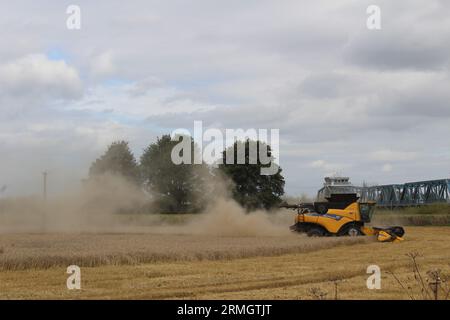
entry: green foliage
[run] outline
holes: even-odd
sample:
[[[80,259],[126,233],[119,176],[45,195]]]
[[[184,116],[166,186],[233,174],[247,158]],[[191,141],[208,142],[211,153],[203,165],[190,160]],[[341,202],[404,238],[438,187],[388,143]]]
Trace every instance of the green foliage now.
[[[281,196],[284,194],[284,187],[285,183],[284,178],[281,173],[282,169],[278,165],[277,172],[273,175],[261,175],[261,168],[270,166],[268,165],[263,165],[259,156],[259,148],[267,148],[267,156],[274,161],[270,147],[263,142],[246,140],[245,142],[239,141],[235,142],[234,145],[226,149],[222,155],[224,163],[219,165],[219,169],[223,174],[231,179],[234,184],[232,192],[233,197],[236,201],[249,210],[261,208],[269,209],[278,205],[282,202]],[[245,152],[245,160],[243,164],[238,163],[237,151],[240,146]],[[256,163],[252,164],[250,153],[250,144],[257,150]],[[233,164],[226,164],[227,153],[231,159],[234,153],[234,160]]]
[[[389,225],[400,224],[404,226],[446,226],[450,225],[450,205],[446,203],[436,203],[434,204],[425,205],[417,207],[410,207],[400,208],[393,210],[377,208],[374,215],[372,222],[373,225]]]
[[[381,214],[394,215],[450,215],[450,205],[446,203],[435,203],[431,204],[415,207],[411,207],[399,208],[393,210],[387,209],[377,209],[377,212]]]
[[[450,215],[450,205],[447,203],[433,203],[435,204],[426,205],[418,207],[409,208],[408,211],[412,214],[432,215],[435,214],[444,214]]]
[[[156,204],[161,213],[191,212],[200,210],[202,207],[202,196],[204,185],[204,179],[209,173],[207,166],[203,164],[174,164],[171,158],[172,149],[180,142],[173,141],[169,135],[164,135],[145,149],[141,159],[141,174],[145,187],[152,195],[156,196]],[[184,137],[190,139],[191,153],[191,163],[193,163],[194,155],[197,150],[194,142],[191,137]]]
[[[134,184],[139,184],[139,167],[126,141],[116,141],[111,144],[103,155],[92,163],[89,172],[89,176],[92,177],[102,175],[107,173],[124,177]]]

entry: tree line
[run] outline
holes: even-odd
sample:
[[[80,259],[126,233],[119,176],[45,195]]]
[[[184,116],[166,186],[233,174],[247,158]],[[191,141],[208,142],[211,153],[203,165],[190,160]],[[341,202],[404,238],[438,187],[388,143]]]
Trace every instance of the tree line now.
[[[222,159],[227,159],[227,154],[236,155],[237,147],[245,149],[245,162],[241,164],[227,164],[225,160],[216,166],[212,166],[205,163],[197,164],[174,164],[171,159],[172,148],[179,142],[171,139],[170,135],[163,135],[146,147],[138,162],[131,151],[127,141],[117,141],[108,146],[105,152],[91,164],[89,171],[89,178],[93,179],[97,176],[103,175],[108,173],[121,176],[144,191],[151,195],[152,208],[162,213],[178,213],[201,212],[212,198],[219,196],[221,192],[226,192],[241,205],[248,210],[259,209],[269,209],[279,205],[284,192],[285,181],[283,176],[281,167],[277,166],[277,172],[273,175],[260,175],[260,168],[267,165],[262,165],[258,154],[256,163],[249,160],[249,150],[254,143],[257,148],[266,147],[267,155],[273,161],[270,147],[263,142],[250,140],[237,141],[222,152]],[[189,137],[191,144],[191,157],[193,158],[198,149],[193,139]],[[218,185],[222,185],[222,189],[217,189]],[[224,184],[227,191],[222,190]]]

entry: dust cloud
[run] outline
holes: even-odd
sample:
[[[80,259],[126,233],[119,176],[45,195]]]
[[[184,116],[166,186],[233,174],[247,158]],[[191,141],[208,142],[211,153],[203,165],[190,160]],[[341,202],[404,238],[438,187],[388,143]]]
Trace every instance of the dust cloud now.
[[[121,177],[107,174],[86,181],[80,190],[75,192],[51,197],[46,200],[36,196],[1,199],[0,204],[0,232],[77,232],[103,230],[120,226],[121,222],[119,211],[124,211],[143,206],[146,198],[142,191]]]
[[[273,219],[275,215],[284,214],[275,212],[269,213],[259,210],[248,213],[237,203],[232,199],[219,198],[210,205],[198,221],[187,226],[193,234],[228,236],[284,236],[289,234],[288,225],[284,225],[276,224]],[[269,216],[269,215],[272,215],[272,221]]]
[[[40,197],[30,197],[8,198],[0,200],[0,233],[59,233],[146,233],[163,234],[233,236],[285,236],[290,235],[288,228],[293,219],[291,214],[280,211],[270,213],[260,210],[248,213],[229,196],[229,183],[217,178],[209,187],[210,192],[206,195],[209,199],[205,210],[197,214],[164,215],[148,213],[148,206],[152,196],[143,192],[140,188],[130,183],[122,177],[106,174],[86,181],[80,189],[76,192],[51,197],[45,201]]]

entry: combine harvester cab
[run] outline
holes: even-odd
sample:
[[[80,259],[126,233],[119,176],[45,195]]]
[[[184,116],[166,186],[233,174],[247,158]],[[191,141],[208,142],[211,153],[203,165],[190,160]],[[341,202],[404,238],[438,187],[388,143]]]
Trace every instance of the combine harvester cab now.
[[[351,185],[348,177],[326,177],[324,187],[318,191],[318,201],[311,203],[303,203],[296,205],[287,205],[283,207],[297,210],[297,215],[295,220],[295,224],[291,226],[291,230],[298,232],[305,233],[309,236],[358,236],[365,235],[376,236],[378,241],[383,242],[397,242],[403,240],[404,230],[401,226],[381,227],[374,227],[366,226],[365,223],[370,223],[375,209],[376,203],[373,201],[361,202],[356,188]]]

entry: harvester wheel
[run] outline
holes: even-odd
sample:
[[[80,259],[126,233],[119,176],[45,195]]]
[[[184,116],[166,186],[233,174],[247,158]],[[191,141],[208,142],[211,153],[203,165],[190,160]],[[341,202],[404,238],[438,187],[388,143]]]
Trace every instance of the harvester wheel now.
[[[311,237],[320,237],[324,236],[324,231],[322,229],[318,228],[311,228],[307,233],[308,236]]]
[[[352,225],[354,224],[344,227],[344,228],[340,233],[340,235],[353,237],[362,235],[362,233],[359,226],[357,225]]]

